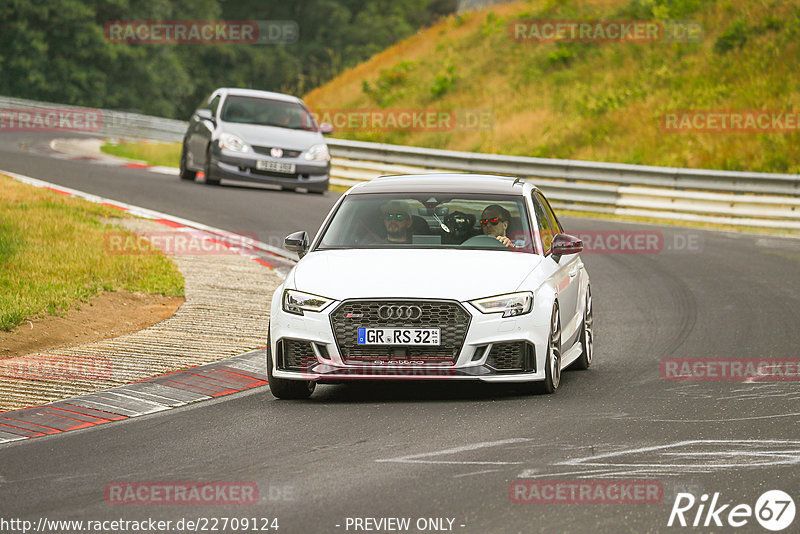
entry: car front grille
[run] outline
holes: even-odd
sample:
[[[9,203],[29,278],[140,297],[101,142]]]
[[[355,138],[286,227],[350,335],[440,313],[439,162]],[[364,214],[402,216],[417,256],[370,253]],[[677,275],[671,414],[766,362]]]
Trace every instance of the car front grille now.
[[[267,176],[292,177],[296,178],[299,176],[298,173],[286,173],[275,171],[270,171],[255,169],[257,168],[253,167],[249,169],[251,173],[256,175]]]
[[[270,155],[271,157],[270,150],[275,147],[256,146],[252,146],[254,152],[265,155]],[[283,153],[282,158],[295,158],[300,155],[301,151],[295,150],[282,149]]]
[[[284,370],[305,370],[317,363],[317,360],[310,342],[290,339],[280,339],[276,345],[276,351],[279,356],[277,362],[277,368]]]
[[[521,371],[525,372],[535,370],[535,365],[534,350],[533,346],[525,342],[511,342],[507,343],[497,343],[492,346],[486,364],[498,371]]]
[[[452,301],[426,300],[347,300],[340,304],[331,314],[331,322],[336,343],[343,360],[347,363],[367,362],[371,360],[421,360],[440,363],[455,363],[463,344],[470,321],[471,316],[459,303]],[[440,328],[440,346],[413,346],[357,345],[357,334],[360,327],[371,328],[382,327],[405,328]],[[423,310],[421,316],[416,319],[383,319],[378,316],[378,309],[383,305],[418,306]]]

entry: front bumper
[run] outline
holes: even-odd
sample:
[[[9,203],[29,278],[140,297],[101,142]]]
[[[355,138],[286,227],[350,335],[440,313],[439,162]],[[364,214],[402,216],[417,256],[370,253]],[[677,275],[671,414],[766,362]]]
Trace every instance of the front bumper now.
[[[276,159],[266,155],[249,153],[244,154],[224,149],[217,149],[211,159],[211,170],[215,178],[247,181],[285,186],[310,188],[315,190],[328,188],[330,173],[330,162],[307,161],[300,157]],[[259,160],[273,161],[280,163],[291,163],[295,165],[295,172],[291,174],[278,173],[258,170],[256,166]]]
[[[466,303],[458,303],[470,316],[464,339],[452,361],[422,362],[411,357],[392,359],[385,356],[386,346],[375,351],[381,354],[372,361],[362,357],[357,361],[344,358],[335,334],[330,315],[343,303],[337,301],[321,312],[306,312],[302,317],[284,312],[279,304],[272,307],[270,331],[273,376],[284,379],[307,380],[327,383],[361,380],[468,380],[488,382],[527,382],[544,380],[549,328],[549,313],[541,313],[537,310],[520,317],[503,318],[498,314],[483,314]],[[498,356],[502,349],[518,345],[521,365],[507,365]],[[284,357],[290,349],[293,356],[290,366]],[[298,349],[302,351],[302,357],[296,357]],[[395,324],[400,327],[410,325]]]

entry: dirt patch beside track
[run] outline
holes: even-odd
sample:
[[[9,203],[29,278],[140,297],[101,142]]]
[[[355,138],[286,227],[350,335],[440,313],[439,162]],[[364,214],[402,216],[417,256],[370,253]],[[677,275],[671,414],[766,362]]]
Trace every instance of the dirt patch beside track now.
[[[105,292],[61,316],[47,316],[26,321],[12,332],[0,332],[0,359],[58,348],[74,346],[115,337],[144,329],[172,316],[186,299],[182,297],[170,297],[137,292]]]

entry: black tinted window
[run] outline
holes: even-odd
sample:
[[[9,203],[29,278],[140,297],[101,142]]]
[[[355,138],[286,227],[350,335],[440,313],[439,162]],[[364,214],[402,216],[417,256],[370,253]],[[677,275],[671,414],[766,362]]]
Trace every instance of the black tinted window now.
[[[280,101],[254,97],[236,96],[228,96],[225,101],[220,116],[221,120],[228,122],[248,124],[255,124],[295,129],[314,131],[318,129],[316,123],[311,115],[304,107],[297,103]]]

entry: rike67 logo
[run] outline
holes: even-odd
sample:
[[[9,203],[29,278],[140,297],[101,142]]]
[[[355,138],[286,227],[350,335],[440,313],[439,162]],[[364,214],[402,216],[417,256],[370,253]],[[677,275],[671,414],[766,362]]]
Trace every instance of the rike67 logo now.
[[[702,494],[698,500],[692,493],[678,493],[668,520],[667,526],[716,527],[728,526],[738,528],[748,524],[754,518],[764,528],[771,531],[782,531],[791,525],[794,521],[796,510],[794,501],[788,494],[780,490],[770,490],[760,496],[753,507],[743,503],[734,505],[731,501],[723,505],[718,491],[711,496],[710,503],[708,494]]]

